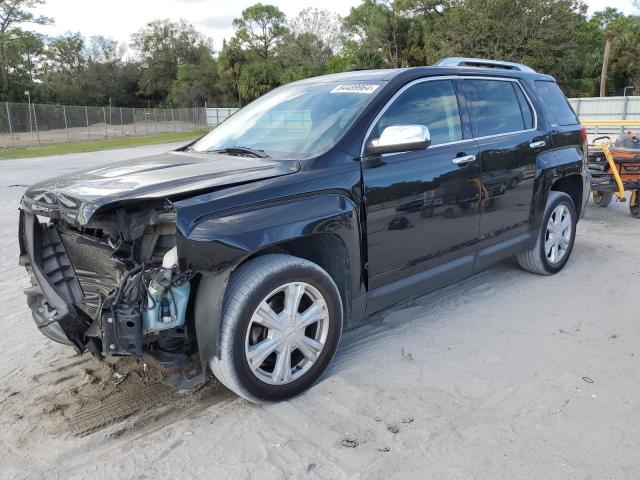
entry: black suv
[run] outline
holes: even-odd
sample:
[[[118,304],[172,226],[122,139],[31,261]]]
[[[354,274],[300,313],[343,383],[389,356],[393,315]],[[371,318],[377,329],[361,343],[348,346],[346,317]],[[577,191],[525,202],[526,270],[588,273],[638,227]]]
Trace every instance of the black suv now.
[[[588,196],[586,134],[554,80],[521,64],[475,59],[448,58],[431,67],[351,72],[303,80],[276,89],[247,106],[204,137],[177,151],[57,178],[31,186],[21,199],[19,234],[22,262],[34,283],[25,292],[38,328],[51,339],[97,355],[151,356],[162,366],[181,366],[197,351],[203,372],[195,377],[171,376],[173,384],[190,385],[203,380],[208,365],[221,382],[248,400],[264,402],[288,399],[313,385],[332,359],[343,329],[355,326],[373,312],[472,275],[507,257],[516,256],[523,269],[548,276],[565,266],[573,246],[577,222]]]

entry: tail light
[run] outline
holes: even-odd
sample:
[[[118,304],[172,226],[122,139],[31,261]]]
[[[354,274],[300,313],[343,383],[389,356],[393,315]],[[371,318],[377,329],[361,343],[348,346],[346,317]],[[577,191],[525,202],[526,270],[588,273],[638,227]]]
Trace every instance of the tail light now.
[[[581,137],[583,144],[587,144],[588,143],[588,139],[586,127],[585,126],[581,126],[580,129]]]

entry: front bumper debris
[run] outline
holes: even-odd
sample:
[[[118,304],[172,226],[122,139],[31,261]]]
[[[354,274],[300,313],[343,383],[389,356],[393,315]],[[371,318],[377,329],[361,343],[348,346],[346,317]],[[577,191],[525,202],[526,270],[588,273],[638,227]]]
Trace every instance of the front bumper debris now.
[[[41,332],[54,341],[75,347],[78,352],[84,351],[85,347],[84,335],[91,322],[91,318],[84,312],[75,307],[82,301],[82,291],[58,231],[47,224],[41,224],[36,215],[20,210],[19,227],[20,263],[27,268],[32,278],[33,285],[25,290],[29,307],[30,306],[35,323]]]

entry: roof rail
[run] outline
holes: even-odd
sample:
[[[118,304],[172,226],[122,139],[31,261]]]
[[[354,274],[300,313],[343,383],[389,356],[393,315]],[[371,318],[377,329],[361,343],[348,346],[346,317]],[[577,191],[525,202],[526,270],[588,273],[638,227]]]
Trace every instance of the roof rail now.
[[[524,72],[531,72],[535,73],[535,70],[525,65],[517,63],[487,59],[456,57],[449,57],[440,60],[433,65],[438,66],[448,67],[459,66],[473,67],[486,68],[499,68]]]

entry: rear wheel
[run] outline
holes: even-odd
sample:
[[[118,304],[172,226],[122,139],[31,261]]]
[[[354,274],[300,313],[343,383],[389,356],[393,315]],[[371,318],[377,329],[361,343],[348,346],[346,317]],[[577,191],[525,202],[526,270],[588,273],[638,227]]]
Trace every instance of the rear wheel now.
[[[593,190],[592,193],[593,200],[595,205],[599,207],[607,207],[611,203],[613,195],[612,192],[605,191]]]
[[[574,204],[570,196],[562,192],[553,191],[549,194],[541,227],[534,249],[517,254],[517,260],[522,268],[533,273],[548,275],[556,273],[562,269],[568,260],[574,244],[577,219],[577,215]]]
[[[210,366],[218,380],[239,395],[253,402],[266,403],[288,399],[308,389],[319,377],[330,362],[337,348],[342,328],[342,304],[339,292],[331,277],[317,265],[306,260],[286,255],[266,255],[250,261],[233,274],[225,296],[221,329],[220,358],[214,358]]]
[[[637,190],[633,191],[631,196],[629,206],[631,215],[636,218],[640,218],[640,190]]]

